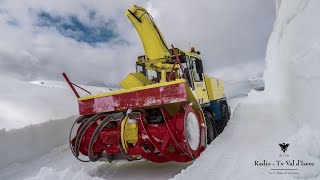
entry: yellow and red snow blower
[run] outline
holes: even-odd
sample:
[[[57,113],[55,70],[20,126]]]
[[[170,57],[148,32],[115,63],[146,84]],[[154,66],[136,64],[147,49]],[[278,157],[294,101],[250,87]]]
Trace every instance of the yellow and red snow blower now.
[[[198,157],[208,144],[223,131],[230,117],[230,112],[224,92],[223,80],[204,75],[202,61],[199,56],[200,52],[193,48],[188,52],[172,47],[168,48],[162,35],[154,22],[152,16],[143,8],[134,6],[125,12],[139,34],[145,50],[145,55],[139,56],[136,62],[136,72],[128,75],[120,84],[123,89],[84,97],[79,96],[74,86],[83,89],[70,81],[67,76],[63,73],[66,80],[78,98],[79,112],[81,116],[74,123],[71,129],[69,140],[71,150],[77,159],[84,162],[102,160],[112,161],[121,157],[131,161],[144,158],[150,161],[159,163],[168,161],[185,162],[191,161]],[[88,157],[88,161],[80,158],[80,153]],[[77,132],[73,132],[75,125],[79,126]],[[72,138],[73,133],[77,134]]]

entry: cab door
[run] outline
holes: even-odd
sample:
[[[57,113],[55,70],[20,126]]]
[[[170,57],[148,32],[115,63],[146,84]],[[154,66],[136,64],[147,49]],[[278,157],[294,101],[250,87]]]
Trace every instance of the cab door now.
[[[196,57],[190,56],[190,65],[193,78],[194,88],[193,86],[193,91],[199,104],[203,104],[209,102],[209,100],[205,82],[204,79],[203,69],[202,65],[202,61]]]

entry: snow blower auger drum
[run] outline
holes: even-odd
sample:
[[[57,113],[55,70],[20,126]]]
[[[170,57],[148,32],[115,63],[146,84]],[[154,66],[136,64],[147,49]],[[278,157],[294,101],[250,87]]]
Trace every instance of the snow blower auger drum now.
[[[206,130],[205,121],[201,109],[193,108],[192,104],[185,104],[178,113],[172,116],[163,108],[159,108],[142,111],[134,111],[128,110],[127,113],[116,113],[110,114],[106,113],[102,113],[91,116],[84,115],[75,121],[74,125],[78,124],[79,127],[75,137],[71,138],[73,130],[73,127],[70,133],[70,147],[76,158],[83,162],[94,161],[101,159],[110,161],[120,158],[131,160],[137,160],[143,158],[158,163],[170,161],[183,162],[187,162],[197,158],[206,146]],[[87,161],[80,158],[80,153],[88,157]]]
[[[145,55],[139,56],[136,62],[136,72],[128,75],[120,84],[123,89],[93,95],[88,91],[70,81],[65,73],[62,74],[77,97],[80,117],[74,123],[69,134],[70,149],[77,159],[84,162],[103,160],[110,162],[117,159],[138,160],[143,158],[153,162],[163,163],[168,161],[185,162],[191,161],[200,156],[208,144],[212,142],[223,130],[227,124],[230,117],[230,113],[224,91],[223,80],[204,75],[200,53],[193,48],[189,51],[183,51],[173,46],[169,49],[161,33],[155,24],[152,17],[144,8],[134,6],[125,12],[125,13],[136,29],[144,47]],[[90,95],[81,98],[76,89],[83,90]]]

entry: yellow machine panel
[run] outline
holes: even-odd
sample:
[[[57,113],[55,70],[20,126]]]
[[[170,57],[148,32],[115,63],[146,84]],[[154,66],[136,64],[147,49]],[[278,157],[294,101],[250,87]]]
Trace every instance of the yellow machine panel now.
[[[195,94],[199,104],[203,104],[209,102],[209,96],[208,98],[207,88],[205,82],[201,81],[199,82],[194,82],[195,90],[194,89],[195,93]]]
[[[210,101],[218,99],[225,97],[224,90],[224,85],[222,80],[220,79],[214,78],[207,76],[205,76],[205,81],[208,93],[209,101]]]
[[[141,73],[130,73],[126,78],[122,80],[120,84],[122,88],[127,89],[128,89],[136,87],[150,85],[154,83]]]

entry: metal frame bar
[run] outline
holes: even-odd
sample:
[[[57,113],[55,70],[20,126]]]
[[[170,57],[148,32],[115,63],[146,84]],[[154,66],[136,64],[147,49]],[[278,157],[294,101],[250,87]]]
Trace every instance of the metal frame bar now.
[[[62,73],[62,74],[64,78],[67,82],[70,87],[78,99],[79,97],[80,99],[80,96],[76,90],[74,86],[75,86],[91,95],[91,93],[87,90],[72,82],[71,82],[66,74],[67,73]]]
[[[178,63],[185,79],[186,80],[188,80],[185,74],[184,69],[181,63],[180,59],[176,50],[174,46],[172,45],[171,44],[172,50],[176,58],[176,61],[174,63],[174,65],[173,65],[170,73],[168,78],[169,82],[173,73],[174,68],[178,61]]]

